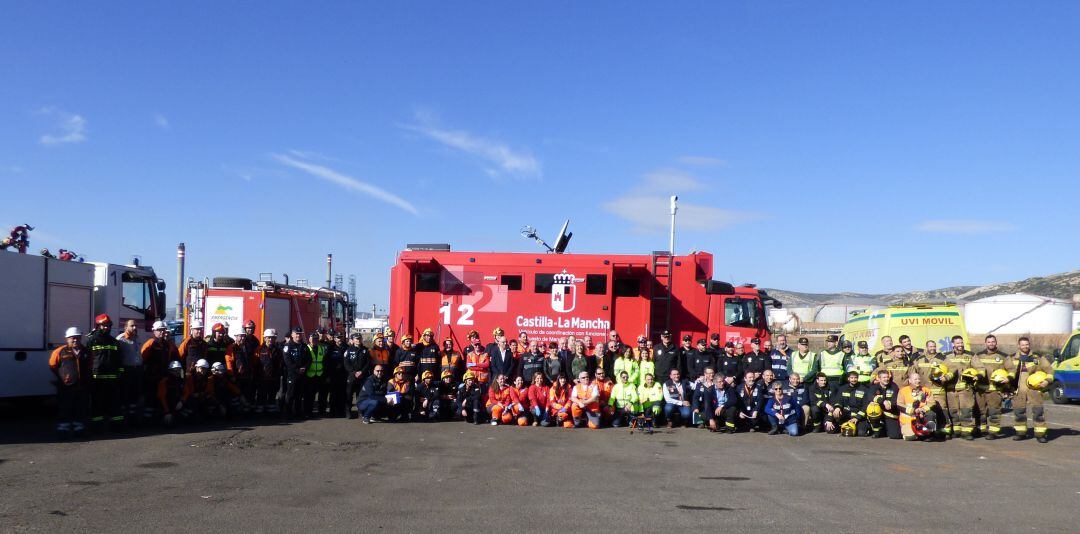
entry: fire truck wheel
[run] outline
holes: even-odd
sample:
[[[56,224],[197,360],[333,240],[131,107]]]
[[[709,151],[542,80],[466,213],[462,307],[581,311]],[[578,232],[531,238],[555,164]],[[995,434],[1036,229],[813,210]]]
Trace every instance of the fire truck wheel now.
[[[213,280],[213,287],[226,288],[236,288],[250,290],[252,286],[252,282],[251,279],[234,277],[215,277]]]

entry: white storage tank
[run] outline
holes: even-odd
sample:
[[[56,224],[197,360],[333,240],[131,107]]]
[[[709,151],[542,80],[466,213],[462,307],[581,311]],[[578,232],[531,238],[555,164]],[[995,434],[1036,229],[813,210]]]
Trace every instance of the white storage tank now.
[[[1063,334],[1071,332],[1073,328],[1073,304],[1066,300],[1021,293],[988,297],[967,303],[964,312],[967,332],[978,334]]]

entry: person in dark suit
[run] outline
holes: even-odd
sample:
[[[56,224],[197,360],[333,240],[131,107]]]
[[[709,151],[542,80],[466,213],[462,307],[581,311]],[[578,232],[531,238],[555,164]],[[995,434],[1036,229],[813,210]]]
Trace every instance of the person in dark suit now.
[[[488,347],[488,354],[490,358],[490,368],[491,376],[505,375],[509,381],[517,375],[517,361],[516,356],[506,340],[505,336],[500,335],[496,337],[496,342]]]

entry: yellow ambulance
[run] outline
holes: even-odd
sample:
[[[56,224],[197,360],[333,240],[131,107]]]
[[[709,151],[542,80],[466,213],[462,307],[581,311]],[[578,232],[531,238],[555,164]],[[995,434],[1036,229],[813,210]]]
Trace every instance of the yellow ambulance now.
[[[898,345],[900,336],[906,335],[910,337],[915,348],[923,350],[927,341],[932,340],[936,342],[941,353],[952,351],[951,337],[958,335],[963,337],[966,348],[970,351],[972,346],[968,337],[960,308],[955,305],[946,303],[918,303],[914,304],[893,305],[883,309],[875,309],[855,314],[846,322],[842,330],[842,339],[856,344],[860,341],[867,341],[872,355],[882,348],[881,339],[886,336],[891,336],[894,343]]]

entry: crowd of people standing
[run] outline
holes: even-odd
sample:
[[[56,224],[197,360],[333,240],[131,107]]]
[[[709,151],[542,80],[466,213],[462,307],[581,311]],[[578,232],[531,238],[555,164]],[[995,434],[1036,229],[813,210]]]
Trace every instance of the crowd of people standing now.
[[[540,343],[523,332],[513,339],[497,328],[486,345],[474,330],[460,352],[449,338],[437,343],[432,329],[424,329],[416,343],[410,333],[397,338],[391,328],[375,334],[367,347],[358,334],[292,329],[283,341],[272,328],[258,336],[250,320],[234,338],[220,322],[204,337],[202,324],[193,320],[181,345],[175,346],[163,321],[153,324],[153,338],[142,341],[132,320],[114,337],[110,317],[101,314],[86,337],[74,327],[67,332],[67,344],[55,350],[49,362],[57,378],[59,409],[57,429],[63,437],[85,431],[87,419],[105,425],[171,424],[245,415],[275,416],[293,420],[316,417],[360,417],[364,423],[461,420],[476,424],[535,426],[572,428],[635,425],[692,426],[716,432],[762,432],[795,436],[812,431],[901,439],[1000,438],[1004,433],[1001,418],[1003,400],[1012,398],[1015,440],[1028,438],[1030,428],[1040,442],[1047,440],[1042,395],[1051,368],[1048,359],[1031,352],[1029,340],[1021,338],[1017,354],[999,352],[995,336],[986,336],[984,350],[974,355],[965,349],[963,337],[953,337],[949,353],[941,354],[932,340],[919,350],[903,335],[896,345],[886,336],[878,353],[870,354],[865,340],[854,344],[829,336],[824,350],[812,352],[806,337],[790,348],[786,336],[750,341],[745,349],[713,333],[707,340],[684,335],[677,346],[671,332],[663,331],[657,344],[642,334],[630,346],[613,330],[599,343],[588,337]]]

